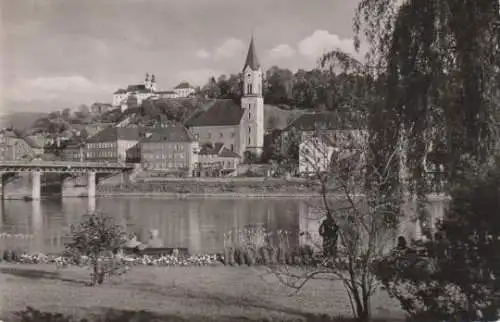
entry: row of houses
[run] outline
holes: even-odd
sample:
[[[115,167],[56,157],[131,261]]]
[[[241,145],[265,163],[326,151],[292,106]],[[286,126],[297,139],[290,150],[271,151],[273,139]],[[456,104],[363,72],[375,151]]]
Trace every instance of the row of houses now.
[[[217,176],[235,172],[241,160],[239,155],[225,147],[223,143],[207,144],[201,145],[187,128],[179,124],[166,124],[162,126],[149,128],[136,126],[108,127],[90,138],[85,142],[77,138],[68,141],[62,152],[62,159],[69,161],[115,162],[140,163],[144,170],[154,173],[170,174],[180,176]]]

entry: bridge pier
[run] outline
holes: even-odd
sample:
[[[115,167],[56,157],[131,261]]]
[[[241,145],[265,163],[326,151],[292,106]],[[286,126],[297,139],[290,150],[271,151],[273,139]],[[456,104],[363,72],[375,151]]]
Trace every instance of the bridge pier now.
[[[92,172],[94,171],[88,173],[88,198],[95,198],[96,194],[96,172]]]
[[[32,200],[40,200],[41,196],[41,172],[39,171],[32,171]]]

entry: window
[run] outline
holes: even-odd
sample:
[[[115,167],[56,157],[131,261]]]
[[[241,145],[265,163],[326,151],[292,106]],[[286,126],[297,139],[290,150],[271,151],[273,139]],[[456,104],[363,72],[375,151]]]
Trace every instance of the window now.
[[[230,150],[233,151],[234,151],[234,146],[232,143],[230,146]]]
[[[251,119],[251,111],[249,110],[248,114],[248,118]]]
[[[251,139],[252,138],[248,137],[248,142],[249,146],[251,143]]]
[[[223,133],[219,133],[219,137],[222,138],[223,138]]]
[[[251,133],[251,127],[248,127],[248,133]]]

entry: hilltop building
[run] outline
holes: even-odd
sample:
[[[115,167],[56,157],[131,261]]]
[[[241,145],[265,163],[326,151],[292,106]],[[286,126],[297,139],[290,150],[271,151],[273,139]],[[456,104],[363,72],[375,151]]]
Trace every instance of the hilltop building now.
[[[256,53],[253,36],[252,36],[247,56],[243,69],[243,83],[242,96],[240,105],[235,104],[232,100],[217,100],[209,109],[202,113],[194,116],[186,122],[187,126],[201,145],[208,144],[215,146],[219,144],[243,158],[245,158],[245,152],[250,152],[260,156],[264,145],[264,104],[262,92],[262,71]]]
[[[173,89],[172,92],[175,93],[176,97],[187,97],[191,96],[195,94],[195,90],[190,84],[186,82],[182,82]]]
[[[143,84],[130,85],[125,89],[119,89],[113,94],[112,105],[114,107],[121,107],[122,111],[126,110],[131,104],[136,105],[140,105],[145,100],[150,98],[154,99],[165,98],[167,99],[172,98],[179,98],[188,97],[194,95],[195,89],[186,82],[181,83],[172,90],[161,91],[157,90],[157,86],[155,76],[154,74],[151,75],[147,74]]]

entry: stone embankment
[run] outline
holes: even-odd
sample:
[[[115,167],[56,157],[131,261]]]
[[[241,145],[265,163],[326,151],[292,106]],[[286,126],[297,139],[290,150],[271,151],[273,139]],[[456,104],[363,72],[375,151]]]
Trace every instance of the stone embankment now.
[[[170,179],[138,182],[126,184],[104,185],[98,186],[97,190],[98,196],[134,196],[163,197],[167,196],[186,197],[205,197],[216,196],[239,197],[277,197],[296,196],[311,197],[319,195],[319,187],[311,183],[304,180],[291,180],[268,178],[205,178],[201,179]]]

